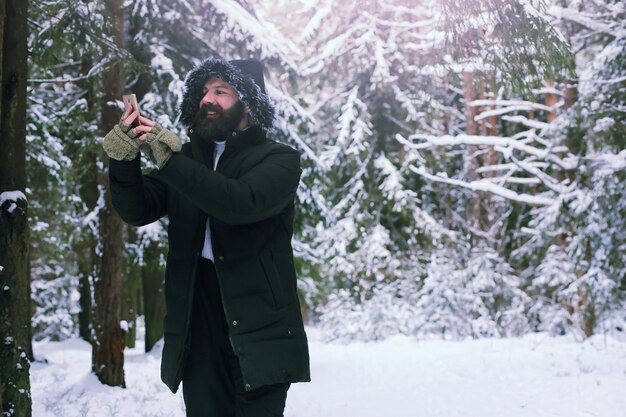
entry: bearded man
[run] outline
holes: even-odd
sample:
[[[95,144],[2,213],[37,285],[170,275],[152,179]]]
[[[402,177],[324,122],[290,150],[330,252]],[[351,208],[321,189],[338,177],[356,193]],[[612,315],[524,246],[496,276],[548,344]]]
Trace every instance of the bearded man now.
[[[290,383],[310,381],[308,345],[300,310],[291,242],[293,232],[294,202],[301,173],[299,153],[290,147],[268,139],[265,133],[273,127],[275,110],[266,94],[262,66],[255,60],[226,61],[210,58],[191,71],[186,78],[180,120],[188,128],[189,142],[183,145],[175,134],[135,112],[126,111],[120,123],[104,137],[103,146],[110,158],[109,178],[114,206],[124,221],[139,227],[168,215],[168,253],[165,280],[166,313],[161,368],[161,379],[175,393],[182,381],[187,417],[282,416]],[[144,176],[141,171],[139,147],[144,147],[159,169]]]

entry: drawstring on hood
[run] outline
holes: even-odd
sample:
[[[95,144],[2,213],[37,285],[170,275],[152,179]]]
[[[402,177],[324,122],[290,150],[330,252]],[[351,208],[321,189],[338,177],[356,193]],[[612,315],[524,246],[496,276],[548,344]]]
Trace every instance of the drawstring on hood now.
[[[188,73],[186,78],[182,102],[180,108],[180,120],[186,127],[192,127],[194,118],[199,108],[199,104],[203,96],[203,86],[210,78],[218,78],[230,84],[239,94],[239,99],[248,111],[253,123],[266,132],[272,129],[274,124],[275,108],[266,94],[261,62],[254,60],[243,60],[227,61],[215,58],[208,58]]]

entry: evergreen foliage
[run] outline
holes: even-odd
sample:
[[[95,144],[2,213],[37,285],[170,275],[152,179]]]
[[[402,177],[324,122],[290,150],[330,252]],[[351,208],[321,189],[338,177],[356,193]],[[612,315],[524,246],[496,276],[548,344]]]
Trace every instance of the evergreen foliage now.
[[[546,13],[549,4],[544,0],[445,0],[441,2],[445,23],[447,38],[447,46],[456,62],[463,61],[474,62],[476,71],[487,75],[495,71],[497,81],[518,91],[527,91],[535,80],[547,80],[573,76],[574,72],[573,64],[574,58],[567,41]]]

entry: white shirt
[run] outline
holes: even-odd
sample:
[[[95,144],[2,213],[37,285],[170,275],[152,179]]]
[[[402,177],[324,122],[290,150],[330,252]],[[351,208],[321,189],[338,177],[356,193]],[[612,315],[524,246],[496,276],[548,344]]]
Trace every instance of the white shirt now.
[[[210,229],[209,221],[207,220],[205,231],[205,237],[204,244],[201,256],[214,262],[214,256],[212,248],[211,236]],[[216,170],[217,165],[220,158],[225,148],[226,141],[222,141],[218,142],[216,140],[215,144],[213,169]]]

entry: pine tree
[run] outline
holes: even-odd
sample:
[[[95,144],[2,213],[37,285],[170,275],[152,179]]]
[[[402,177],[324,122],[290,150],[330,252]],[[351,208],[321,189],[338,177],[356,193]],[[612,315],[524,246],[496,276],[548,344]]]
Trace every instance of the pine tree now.
[[[618,289],[623,281],[623,255],[615,249],[622,244],[623,235],[615,230],[623,224],[621,181],[623,165],[620,152],[624,147],[619,120],[623,118],[618,110],[623,102],[623,93],[612,86],[623,81],[623,37],[618,29],[623,23],[624,5],[595,3],[588,7],[597,13],[598,21],[572,8],[553,6],[544,12],[529,16],[536,26],[518,24],[514,29],[495,38],[480,37],[479,42],[500,42],[506,47],[515,43],[537,45],[536,28],[547,25],[543,45],[560,32],[556,25],[561,23],[567,31],[573,50],[579,51],[581,65],[575,81],[564,69],[562,59],[550,55],[564,44],[564,39],[553,40],[545,49],[518,49],[510,61],[528,60],[529,65],[540,65],[549,72],[531,72],[522,81],[527,85],[519,91],[505,89],[511,83],[501,79],[496,80],[503,86],[498,96],[470,101],[470,105],[479,109],[470,118],[478,122],[497,116],[500,134],[488,136],[477,134],[443,136],[417,133],[411,137],[425,142],[406,145],[421,150],[434,146],[450,147],[463,146],[475,153],[497,152],[498,159],[476,169],[482,177],[467,177],[428,172],[426,167],[415,167],[413,171],[430,180],[462,187],[477,192],[486,191],[502,200],[515,202],[507,210],[511,215],[508,220],[492,223],[499,228],[495,235],[506,239],[499,249],[522,277],[537,277],[528,288],[529,295],[538,298],[529,313],[537,326],[568,329],[590,336],[623,300]],[[537,283],[550,282],[540,278],[550,261],[549,257],[557,253],[556,247],[568,254],[566,259],[573,264],[567,284],[559,287],[542,287]],[[498,19],[503,17],[494,3],[509,3],[502,10],[518,7],[521,3],[503,1],[470,5]],[[606,21],[606,10],[611,10],[617,21]],[[524,3],[526,15],[530,11],[539,12],[528,3]],[[543,80],[539,77],[557,76],[557,81]],[[458,22],[464,30],[468,19]],[[550,16],[556,16],[566,22],[555,21]],[[615,237],[607,240],[606,230]],[[499,32],[510,26],[501,25]],[[553,317],[562,317],[558,324]],[[501,64],[490,62],[498,69]],[[578,81],[577,92],[572,86]],[[457,2],[445,2],[456,7]],[[527,16],[521,12],[516,18]]]
[[[426,263],[434,240],[450,241],[452,234],[429,213],[438,202],[407,170],[405,151],[396,139],[397,134],[407,135],[419,126],[441,129],[436,116],[446,116],[445,96],[440,95],[439,80],[422,71],[423,66],[442,60],[433,33],[436,18],[427,1],[408,8],[400,1],[351,1],[340,4],[325,2],[315,9],[305,5],[291,12],[295,22],[301,21],[298,30],[300,45],[304,53],[301,74],[312,81],[297,94],[316,119],[310,142],[319,154],[321,176],[316,185],[321,214],[312,245],[321,255],[321,266],[316,287],[321,303],[329,293],[345,289],[355,306],[366,303],[374,309],[376,294],[389,294],[383,288],[399,280],[416,278]],[[333,309],[330,304],[322,308],[330,323],[333,319]],[[399,286],[393,299],[401,300],[403,287]]]

